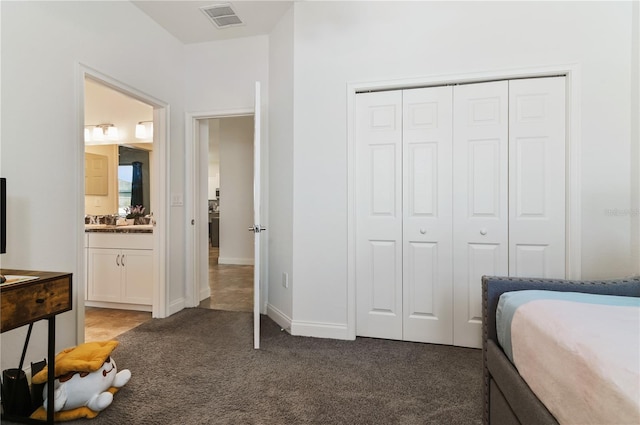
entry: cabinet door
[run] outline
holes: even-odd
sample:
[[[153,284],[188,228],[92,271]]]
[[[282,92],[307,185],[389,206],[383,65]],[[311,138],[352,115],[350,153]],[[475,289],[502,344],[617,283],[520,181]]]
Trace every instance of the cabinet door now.
[[[117,249],[108,249],[88,248],[88,289],[87,300],[92,301],[119,302],[121,297],[121,251]]]
[[[152,274],[152,251],[148,250],[126,250],[121,250],[122,255],[121,259],[122,267],[122,296],[120,301],[126,303],[145,304],[149,305],[152,304],[153,283]]]

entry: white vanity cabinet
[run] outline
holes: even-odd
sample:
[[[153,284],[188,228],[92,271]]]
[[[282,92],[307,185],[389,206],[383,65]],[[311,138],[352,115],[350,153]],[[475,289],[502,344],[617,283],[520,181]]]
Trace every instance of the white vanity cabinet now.
[[[100,307],[111,307],[151,311],[153,284],[153,235],[145,233],[89,233],[87,239],[87,301],[86,305]],[[115,303],[124,305],[108,304],[104,303]]]

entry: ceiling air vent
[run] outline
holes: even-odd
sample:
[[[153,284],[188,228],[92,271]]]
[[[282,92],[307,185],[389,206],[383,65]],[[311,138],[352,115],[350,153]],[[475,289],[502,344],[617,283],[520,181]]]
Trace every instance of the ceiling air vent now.
[[[244,24],[238,16],[230,4],[216,4],[214,5],[201,7],[200,9],[214,24],[218,28],[225,28]]]

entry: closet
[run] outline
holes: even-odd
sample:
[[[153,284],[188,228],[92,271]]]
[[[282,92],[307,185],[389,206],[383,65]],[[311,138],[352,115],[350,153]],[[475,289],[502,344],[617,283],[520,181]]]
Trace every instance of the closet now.
[[[356,335],[363,336],[474,347],[481,347],[481,276],[487,275],[564,278],[565,269],[565,77],[546,77],[365,93],[356,94],[355,238],[356,308]]]

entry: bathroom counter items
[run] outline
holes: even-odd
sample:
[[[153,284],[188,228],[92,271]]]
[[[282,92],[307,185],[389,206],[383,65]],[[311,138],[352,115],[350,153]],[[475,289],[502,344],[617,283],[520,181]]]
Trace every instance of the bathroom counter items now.
[[[153,233],[153,224],[139,225],[126,225],[122,226],[101,224],[85,224],[85,232],[115,233]]]

